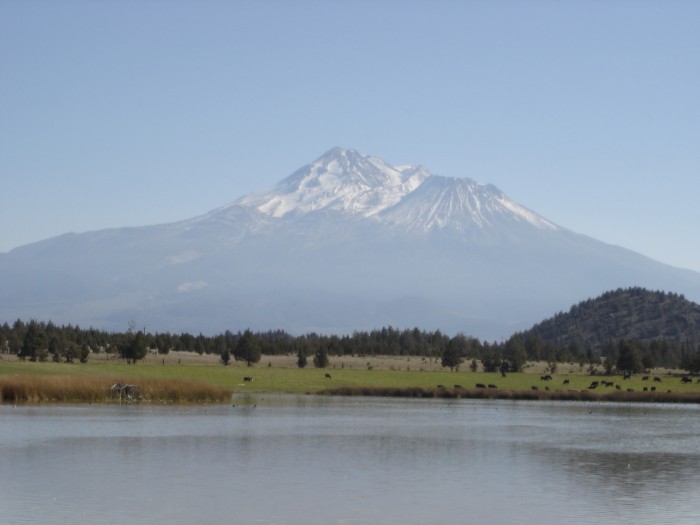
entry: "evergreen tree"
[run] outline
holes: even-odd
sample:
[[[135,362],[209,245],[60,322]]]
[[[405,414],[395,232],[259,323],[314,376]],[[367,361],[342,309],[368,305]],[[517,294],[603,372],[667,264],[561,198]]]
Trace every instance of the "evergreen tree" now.
[[[617,366],[618,370],[624,373],[638,373],[642,371],[643,367],[637,346],[632,341],[622,340],[618,344],[619,353],[617,361]]]
[[[463,359],[460,353],[460,345],[457,338],[452,338],[442,352],[441,366],[445,367],[449,367],[452,372],[456,368],[458,369],[463,360]]]
[[[300,347],[298,350],[297,355],[297,366],[300,368],[305,368],[307,365],[307,358],[306,353],[304,349]]]
[[[21,349],[18,355],[21,359],[28,359],[35,362],[40,356],[44,343],[44,333],[40,326],[35,321],[31,321],[28,326],[23,340]]]
[[[261,357],[261,348],[257,339],[249,329],[246,330],[239,339],[234,350],[234,358],[237,360],[241,360],[246,361],[247,366],[252,366],[252,364],[260,361]]]
[[[124,359],[126,359],[128,364],[136,364],[137,360],[142,359],[146,356],[148,350],[146,337],[144,333],[140,331],[134,332],[130,330],[126,335],[119,347],[120,356]]]
[[[313,361],[315,368],[326,368],[329,364],[329,360],[327,351],[325,345],[320,345],[319,349],[314,356]]]
[[[62,344],[59,338],[55,335],[49,340],[48,351],[51,356],[52,356],[52,360],[57,363],[61,361],[61,359],[63,352]]]
[[[81,347],[79,357],[80,363],[86,363],[88,360],[91,352],[90,347],[86,344],[82,344]]]

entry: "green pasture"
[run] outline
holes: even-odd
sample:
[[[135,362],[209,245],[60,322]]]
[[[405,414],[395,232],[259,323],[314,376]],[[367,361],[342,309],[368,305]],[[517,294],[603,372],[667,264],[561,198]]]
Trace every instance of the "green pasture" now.
[[[552,381],[541,381],[540,374],[528,373],[513,373],[503,377],[497,373],[470,372],[349,369],[282,368],[257,365],[252,367],[213,365],[143,364],[129,365],[121,361],[65,364],[0,360],[0,375],[44,375],[107,376],[135,382],[140,378],[162,380],[184,380],[214,384],[230,389],[233,393],[252,392],[266,392],[312,394],[337,387],[378,388],[434,388],[440,385],[450,389],[458,385],[465,389],[474,389],[477,383],[497,385],[498,389],[516,391],[531,390],[534,385],[540,390],[584,390],[594,381],[612,381],[625,391],[630,388],[638,391],[655,386],[658,393],[670,390],[675,393],[690,392],[700,393],[700,386],[695,379],[692,384],[681,384],[680,377],[660,376],[662,382],[653,382],[653,375],[645,382],[639,374],[626,381],[620,376],[594,376],[574,374],[554,374]],[[599,386],[595,392],[610,392],[616,388]],[[252,376],[253,382],[244,382],[244,376]],[[567,378],[570,384],[563,384]]]

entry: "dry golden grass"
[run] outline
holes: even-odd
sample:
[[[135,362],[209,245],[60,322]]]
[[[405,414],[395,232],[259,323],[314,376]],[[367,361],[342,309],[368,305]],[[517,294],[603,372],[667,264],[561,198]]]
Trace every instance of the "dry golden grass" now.
[[[184,403],[227,402],[231,397],[231,391],[224,387],[199,382],[149,379],[140,378],[133,380],[127,380],[101,376],[6,375],[0,377],[0,401],[7,403],[46,402],[117,402]],[[136,385],[139,395],[134,395],[130,398],[115,396],[109,389],[116,383],[127,383]]]

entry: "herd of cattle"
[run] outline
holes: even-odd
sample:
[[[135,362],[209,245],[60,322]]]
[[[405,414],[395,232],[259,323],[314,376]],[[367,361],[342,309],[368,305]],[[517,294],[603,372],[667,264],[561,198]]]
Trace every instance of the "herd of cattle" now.
[[[599,386],[612,388],[613,387],[617,390],[621,390],[622,386],[611,381],[602,380],[604,381],[592,381],[587,388],[591,390],[597,389]],[[497,385],[491,384],[476,383],[475,388],[480,389],[498,389]],[[648,375],[641,378],[642,381],[649,381],[652,377],[654,382],[662,383],[662,379],[657,376],[648,376]],[[684,384],[689,384],[693,382],[692,377],[686,375],[681,377],[680,381]],[[540,380],[546,382],[554,380],[552,374],[540,375]],[[644,392],[650,391],[656,393],[656,386],[649,387],[643,387]],[[247,376],[243,378],[244,382],[249,382],[253,381],[253,377]],[[564,378],[562,385],[570,385],[570,380]],[[625,374],[622,379],[627,380],[631,379],[631,374]],[[454,389],[463,389],[464,387],[459,384],[455,384]],[[331,374],[326,373],[324,378],[331,379]],[[444,389],[445,385],[439,384],[436,388]],[[530,388],[535,391],[540,388],[534,385]],[[627,388],[626,392],[634,392],[633,388]],[[544,390],[549,391],[549,387],[545,385]],[[696,383],[700,384],[700,378],[698,378]]]

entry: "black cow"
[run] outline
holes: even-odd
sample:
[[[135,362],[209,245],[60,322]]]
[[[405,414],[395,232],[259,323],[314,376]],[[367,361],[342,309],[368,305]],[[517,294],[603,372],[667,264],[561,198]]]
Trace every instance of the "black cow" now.
[[[660,382],[662,381],[660,377],[654,376],[653,379],[654,382]]]
[[[688,376],[684,376],[681,378],[681,382],[685,384],[692,383],[692,378]]]
[[[332,378],[331,374],[327,373],[325,374],[325,378],[331,379]]]
[[[249,377],[247,376],[242,379],[246,382],[250,382],[253,381],[253,377]]]
[[[497,386],[494,384],[488,384],[488,388],[491,389],[497,389]]]
[[[563,382],[564,385],[568,385],[570,382],[570,380],[569,379],[565,379]]]
[[[476,388],[486,388],[486,386],[484,384],[478,383],[476,384]]]
[[[649,376],[643,376],[642,379],[642,381],[647,381],[649,380]]]
[[[627,380],[631,379],[631,374],[624,374],[623,376],[623,380]]]

